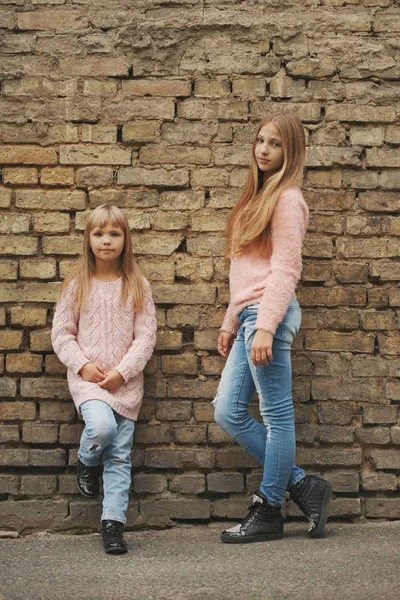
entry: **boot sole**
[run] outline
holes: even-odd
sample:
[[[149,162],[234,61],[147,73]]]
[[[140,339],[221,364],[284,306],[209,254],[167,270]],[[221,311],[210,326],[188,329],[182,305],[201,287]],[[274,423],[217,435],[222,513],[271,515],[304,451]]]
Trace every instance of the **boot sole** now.
[[[269,534],[260,535],[254,536],[237,536],[237,537],[222,533],[221,536],[221,540],[223,543],[238,544],[252,543],[266,541],[278,540],[283,538],[283,533]]]
[[[326,488],[323,499],[321,517],[319,523],[317,527],[313,532],[309,534],[311,538],[323,537],[325,527],[328,517],[329,508],[329,504],[331,499],[332,491],[332,484],[329,480],[326,483]]]
[[[105,553],[115,555],[119,555],[124,554],[128,552],[127,548],[114,548],[106,549],[104,548]]]

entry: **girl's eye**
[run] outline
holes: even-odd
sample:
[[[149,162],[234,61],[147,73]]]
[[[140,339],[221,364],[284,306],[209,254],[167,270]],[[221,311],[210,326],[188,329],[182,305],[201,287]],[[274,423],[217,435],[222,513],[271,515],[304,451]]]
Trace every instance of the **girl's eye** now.
[[[116,237],[120,237],[121,234],[116,232],[115,232],[111,234],[113,235],[111,236]]]
[[[281,145],[277,142],[273,142],[273,145],[276,147],[280,147]]]
[[[263,139],[259,137],[257,139],[257,143],[262,143],[263,141]]]
[[[103,234],[100,232],[96,232],[95,231],[94,236],[99,237]]]

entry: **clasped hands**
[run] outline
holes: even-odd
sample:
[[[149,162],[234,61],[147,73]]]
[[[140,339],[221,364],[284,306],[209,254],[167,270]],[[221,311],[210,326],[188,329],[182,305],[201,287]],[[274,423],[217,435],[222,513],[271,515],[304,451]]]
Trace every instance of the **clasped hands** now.
[[[273,335],[271,332],[259,329],[256,333],[252,344],[251,353],[251,359],[254,366],[259,366],[268,365],[273,359],[272,349],[273,339]],[[217,344],[217,347],[219,354],[225,358],[229,356],[235,337],[232,333],[222,331],[219,336]]]
[[[81,369],[79,373],[84,380],[89,382],[96,383],[102,388],[110,391],[118,389],[125,381],[118,371],[114,369],[106,371],[94,362],[87,362]]]

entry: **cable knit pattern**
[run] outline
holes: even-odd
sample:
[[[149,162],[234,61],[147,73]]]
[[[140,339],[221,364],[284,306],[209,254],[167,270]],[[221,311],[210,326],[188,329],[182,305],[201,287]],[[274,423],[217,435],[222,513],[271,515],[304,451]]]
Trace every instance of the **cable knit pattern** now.
[[[230,301],[221,330],[230,332],[235,335],[240,325],[236,318],[245,307],[256,303],[260,304],[256,326],[259,329],[267,330],[274,334],[279,324],[283,320],[291,300],[295,295],[295,289],[301,274],[302,264],[302,245],[308,222],[308,209],[300,189],[296,186],[285,191],[280,197],[276,205],[271,221],[272,253],[269,257],[255,258],[250,255],[242,255],[233,259],[230,268]]]
[[[143,370],[154,349],[156,341],[156,323],[155,308],[148,281],[146,285],[144,308],[141,313],[135,314],[131,296],[124,307],[119,306],[122,287],[122,277],[113,282],[102,282],[93,278],[87,303],[88,309],[78,314],[75,304],[75,282],[70,283],[62,295],[56,307],[53,323],[52,336],[53,347],[59,358],[68,368],[67,377],[70,391],[77,409],[83,402],[93,399],[102,400],[108,404],[119,414],[129,419],[136,420],[140,409],[143,395]],[[123,376],[124,382],[114,393],[103,389],[94,383],[84,381],[78,373],[87,362],[94,362],[106,370],[116,369]]]

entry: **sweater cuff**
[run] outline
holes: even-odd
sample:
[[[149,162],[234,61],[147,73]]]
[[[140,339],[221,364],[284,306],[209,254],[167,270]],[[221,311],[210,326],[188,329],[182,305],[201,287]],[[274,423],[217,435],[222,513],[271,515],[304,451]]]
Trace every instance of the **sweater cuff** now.
[[[222,325],[219,331],[223,331],[228,332],[235,336],[237,335],[238,330],[240,327],[240,322],[235,318],[233,318],[228,315],[226,315]]]
[[[256,321],[255,328],[261,330],[270,332],[273,335],[275,335],[279,323],[276,322],[276,320],[271,318],[272,317],[263,318],[259,315]]]
[[[113,368],[123,377],[125,384],[131,377],[131,375],[129,369],[120,364]]]
[[[82,369],[84,365],[88,364],[91,361],[87,360],[89,359],[83,358],[80,360],[75,360],[73,364],[70,367],[71,371],[76,374],[78,374],[81,369]]]

